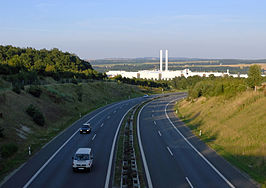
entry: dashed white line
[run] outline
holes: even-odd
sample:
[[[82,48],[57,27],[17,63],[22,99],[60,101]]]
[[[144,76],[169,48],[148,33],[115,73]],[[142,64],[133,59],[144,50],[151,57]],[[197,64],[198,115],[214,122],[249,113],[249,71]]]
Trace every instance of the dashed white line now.
[[[107,173],[105,181],[105,185],[104,188],[109,188],[109,184],[111,172],[112,163],[114,155],[114,151],[117,138],[119,130],[124,119],[127,114],[130,110],[134,108],[134,106],[130,108],[123,116],[117,128],[113,141],[110,155],[109,159],[108,170],[107,168]]]
[[[156,121],[154,121],[155,126],[156,125]]]
[[[104,124],[102,123],[100,127],[103,127]]]
[[[96,135],[97,134],[95,134],[92,139],[93,141],[95,139]]]
[[[57,154],[70,140],[74,137],[79,130],[78,128],[78,130],[74,132],[70,138],[64,142],[64,144],[49,158],[43,165],[28,181],[23,187],[23,188],[27,188],[35,179],[49,163]],[[96,114],[85,123],[89,123],[92,120],[97,116],[103,112],[109,109],[114,107],[115,106],[119,105],[122,103],[119,103],[112,105],[102,110]],[[54,140],[64,132],[66,131],[62,131],[60,134],[53,139]],[[47,145],[52,142],[50,140],[50,142],[45,145]]]
[[[170,123],[173,127],[178,133],[186,142],[204,161],[221,177],[231,188],[235,188],[235,186],[225,177],[224,177],[220,171],[214,167],[214,165],[205,158],[203,154],[198,151],[187,139],[177,128],[170,119],[168,115],[166,110],[167,110],[168,105],[174,101],[176,101],[176,99],[171,101],[165,106],[165,114]]]
[[[170,154],[173,156],[173,154],[169,147],[167,145],[167,148]]]
[[[160,131],[158,131],[158,134],[161,136],[162,135]]]
[[[189,184],[191,188],[193,188],[193,186],[187,176],[186,178],[185,178],[188,183]]]

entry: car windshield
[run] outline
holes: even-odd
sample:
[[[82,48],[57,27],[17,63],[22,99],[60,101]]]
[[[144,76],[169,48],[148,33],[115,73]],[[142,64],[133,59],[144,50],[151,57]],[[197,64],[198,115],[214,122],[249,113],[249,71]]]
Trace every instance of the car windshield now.
[[[82,128],[89,128],[89,125],[83,125]]]
[[[89,154],[76,154],[74,158],[74,160],[82,161],[83,160],[89,160]]]

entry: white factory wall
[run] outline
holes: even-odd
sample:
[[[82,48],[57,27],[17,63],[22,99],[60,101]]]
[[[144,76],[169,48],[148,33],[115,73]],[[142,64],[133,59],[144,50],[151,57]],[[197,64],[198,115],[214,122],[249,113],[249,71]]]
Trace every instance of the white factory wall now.
[[[228,69],[227,72],[193,72],[188,69],[183,69],[185,70],[169,71],[160,71],[152,70],[154,71],[144,70],[136,72],[116,71],[112,71],[106,72],[107,76],[110,77],[115,77],[113,76],[121,75],[122,77],[131,78],[135,78],[150,79],[157,80],[161,78],[163,80],[167,80],[172,79],[176,77],[180,77],[183,76],[187,78],[188,77],[192,76],[209,77],[211,74],[215,76],[216,77],[222,77],[226,75],[236,77],[246,78],[249,76],[246,74],[230,74]]]

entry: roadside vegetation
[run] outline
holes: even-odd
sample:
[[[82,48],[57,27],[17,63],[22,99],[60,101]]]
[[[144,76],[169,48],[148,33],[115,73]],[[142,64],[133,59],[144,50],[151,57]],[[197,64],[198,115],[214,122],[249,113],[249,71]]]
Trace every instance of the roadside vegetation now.
[[[0,46],[0,181],[6,175],[24,162],[32,155],[37,152],[40,148],[55,136],[82,116],[93,110],[110,103],[143,95],[142,91],[146,88],[140,89],[136,86],[120,83],[116,81],[107,79],[105,74],[99,73],[92,68],[89,62],[82,60],[75,55],[67,52],[62,52],[57,49],[47,50],[38,50],[30,48],[20,48],[9,46]],[[29,147],[31,148],[29,156]]]
[[[76,120],[82,116],[95,109],[110,103],[113,102],[144,95],[137,87],[124,84],[120,84],[113,82],[92,81],[94,82],[75,84],[57,84],[38,86],[38,89],[42,90],[42,93],[38,98],[29,93],[22,90],[19,95],[11,90],[0,91],[0,126],[1,130],[0,143],[0,151],[1,155],[0,160],[0,175],[1,179],[9,172],[24,162],[30,157],[28,153],[28,147],[31,146],[31,151],[33,155],[36,152],[46,143],[64,129],[71,125]]]
[[[189,88],[188,98],[180,102],[176,107],[180,119],[184,121],[196,135],[210,146],[219,154],[261,184],[266,187],[266,139],[266,118],[265,114],[266,110],[266,85],[260,85],[265,79],[260,76],[260,70],[258,66],[254,66],[249,70],[249,79],[218,78],[211,80],[198,81],[194,86]],[[202,133],[200,137],[200,130]]]

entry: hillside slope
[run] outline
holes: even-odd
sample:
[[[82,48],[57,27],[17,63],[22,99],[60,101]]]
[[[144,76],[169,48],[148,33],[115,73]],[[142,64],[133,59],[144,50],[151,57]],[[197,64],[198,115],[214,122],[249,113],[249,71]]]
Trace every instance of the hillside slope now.
[[[94,81],[93,82],[78,84],[58,84],[44,85],[40,86],[42,93],[40,97],[35,97],[26,92],[29,86],[25,87],[25,90],[18,94],[9,89],[0,90],[0,128],[4,129],[2,138],[0,135],[0,177],[1,179],[9,172],[24,162],[28,157],[28,146],[31,146],[31,150],[34,154],[38,150],[53,137],[68,126],[82,115],[83,115],[99,107],[115,101],[123,100],[132,97],[143,95],[137,87],[124,84],[120,84],[113,82]],[[34,104],[44,116],[45,122],[44,126],[38,126],[26,112],[26,110],[30,104]]]
[[[184,100],[178,104],[177,108],[179,112],[179,116],[193,131],[195,135],[199,136],[200,129],[202,132],[201,140],[203,140],[211,147],[230,162],[248,174],[254,179],[264,186],[266,185],[266,104],[266,96],[261,92],[248,91],[238,95],[234,98],[226,100],[222,97],[212,97],[208,99],[202,97],[193,102]]]

